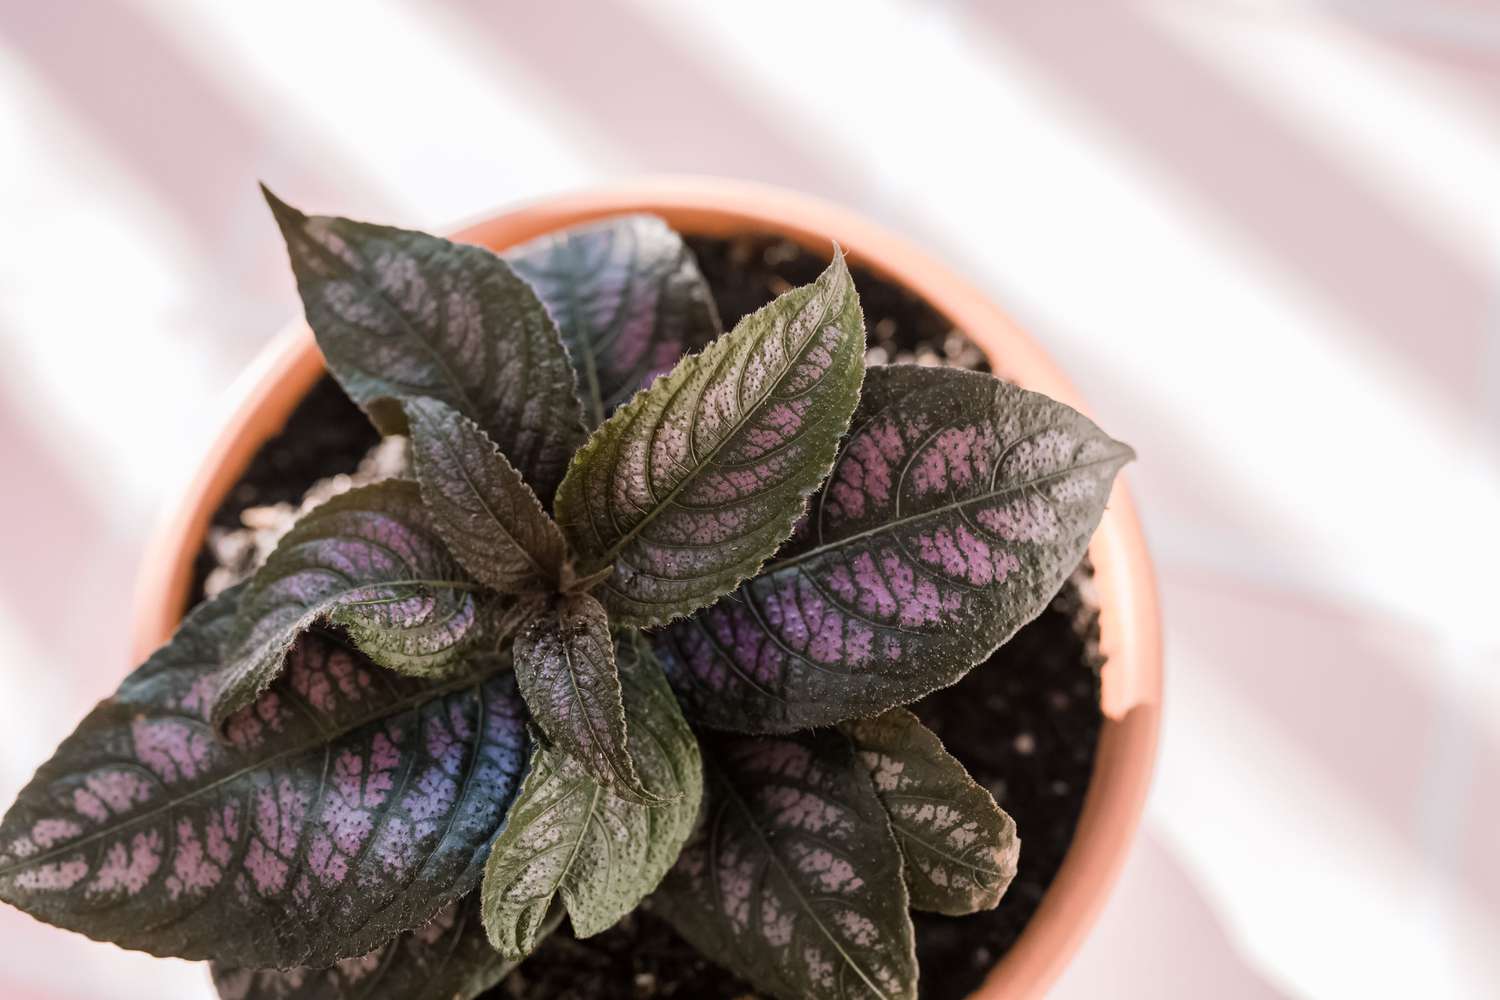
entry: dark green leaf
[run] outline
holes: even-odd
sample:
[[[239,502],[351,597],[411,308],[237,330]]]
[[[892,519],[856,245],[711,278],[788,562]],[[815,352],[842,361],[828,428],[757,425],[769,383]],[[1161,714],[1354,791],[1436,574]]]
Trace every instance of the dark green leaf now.
[[[1016,873],[1020,847],[1013,820],[944,748],[938,737],[906,709],[894,709],[874,718],[845,723],[842,728],[870,772],[876,791],[886,809],[904,858],[903,873],[913,908],[957,916],[995,907]]]
[[[434,526],[457,558],[475,578],[502,593],[519,594],[556,589],[564,554],[563,536],[519,474],[477,424],[441,401],[422,397],[405,402],[418,480]]]
[[[579,381],[588,427],[597,427],[611,412],[688,353],[701,349],[721,332],[713,298],[691,254],[678,235],[656,216],[628,215],[563,230],[509,251],[505,256],[518,274],[529,282],[557,322]]]
[[[900,854],[882,805],[846,738],[826,730],[783,737],[723,737],[703,745],[706,785],[703,821],[649,905],[706,955],[747,979],[758,989],[787,1000],[915,998],[918,973]]]
[[[293,647],[285,673],[254,704],[229,719],[227,744],[209,726],[210,681],[240,593],[237,587],[192,613],[173,639],[88,715],[32,780],[0,825],[0,897],[45,921],[126,947],[168,956],[227,961],[250,967],[325,966],[369,950],[428,919],[477,885],[485,856],[519,784],[526,753],[522,706],[502,660],[478,659],[442,685],[393,675],[320,633],[308,633]]]
[[[487,942],[481,918],[477,891],[459,902],[449,905],[423,926],[405,932],[370,953],[321,969],[303,967],[290,970],[230,968],[215,962],[212,972],[221,1000],[455,1000],[471,1000],[499,982],[517,964],[504,959]]]
[[[613,574],[601,584],[600,597],[617,624],[654,625],[685,614],[724,594],[757,569],[788,536],[808,497],[824,479],[858,398],[863,369],[863,323],[857,297],[841,253],[814,284],[793,290],[748,317],[698,355],[690,356],[613,414],[575,457],[557,499],[558,519],[585,573],[613,565]]]
[[[696,741],[657,665],[643,645],[627,640],[620,647],[621,673],[633,752],[641,775],[657,801],[648,805],[624,797],[593,779],[584,767],[557,748],[539,747],[521,793],[487,863],[482,889],[485,921],[495,948],[517,960],[535,947],[535,926],[559,895],[564,901],[575,933],[583,938],[609,928],[653,890],[676,859],[695,822],[702,794],[702,768]]]
[[[650,798],[635,769],[628,747],[626,717],[607,613],[593,597],[583,594],[562,596],[546,602],[531,621],[521,629],[514,643],[515,669],[521,692],[534,718],[547,737],[599,782],[639,797]]]
[[[388,480],[338,495],[301,518],[247,585],[228,650],[213,713],[216,724],[251,702],[280,672],[287,652],[298,635],[320,620],[346,629],[360,650],[383,666],[417,676],[433,676],[452,668],[479,639],[489,618],[477,584],[454,561],[434,529],[415,482]]]
[[[831,475],[795,536],[757,576],[728,598],[657,635],[657,649],[691,719],[711,726],[750,731],[786,731],[872,715],[954,682],[1044,608],[1080,560],[1101,517],[1115,473],[1133,454],[1075,410],[987,375],[950,369],[897,366],[870,369],[858,411]]]
[[[331,217],[305,215],[264,192],[285,239],[308,319],[333,375],[385,434],[406,429],[402,411],[390,401],[422,396],[440,399],[471,418],[487,433],[547,505],[584,435],[573,375],[557,330],[538,298],[500,257],[481,247],[458,244],[425,234]]]

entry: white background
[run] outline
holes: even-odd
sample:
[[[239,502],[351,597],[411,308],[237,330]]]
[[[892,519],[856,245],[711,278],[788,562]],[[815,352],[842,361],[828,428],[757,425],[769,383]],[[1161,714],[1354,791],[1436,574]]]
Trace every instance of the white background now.
[[[1169,652],[1163,754],[1144,827],[1116,896],[1056,991],[1058,998],[1492,997],[1500,995],[1500,656],[1495,631],[1500,555],[1500,8],[1480,0],[1037,2],[702,3],[205,3],[0,0],[0,800],[8,801],[54,744],[124,674],[132,581],[150,523],[209,442],[231,381],[298,305],[256,178],[306,208],[437,229],[516,200],[645,171],[696,171],[772,181],[841,201],[924,244],[992,294],[1064,362],[1106,426],[1142,456],[1129,472],[1161,572]],[[9,909],[0,912],[0,993],[7,997],[204,997],[202,967],[148,959],[46,928]]]

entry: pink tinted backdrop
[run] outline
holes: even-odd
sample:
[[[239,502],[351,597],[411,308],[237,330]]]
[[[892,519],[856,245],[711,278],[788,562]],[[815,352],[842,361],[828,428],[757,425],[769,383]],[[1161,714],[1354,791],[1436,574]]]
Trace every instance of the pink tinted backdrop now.
[[[1500,12],[1479,0],[1208,0],[1121,4],[931,2],[763,3],[750,16],[687,0],[601,4],[416,3],[236,4],[66,0],[0,4],[0,339],[0,516],[0,795],[7,803],[53,745],[125,673],[130,588],[151,519],[209,441],[229,382],[297,306],[274,229],[253,185],[259,177],[307,208],[440,228],[499,204],[645,171],[698,171],[772,181],[840,201],[925,244],[993,294],[1065,365],[1107,427],[1141,452],[1130,472],[1161,573],[1169,650],[1163,755],[1145,826],[1115,899],[1054,994],[1062,998],[1488,997],[1500,994],[1500,678],[1493,567],[1500,558]],[[8,997],[207,996],[202,967],[148,959],[53,930],[0,909],[0,994]]]

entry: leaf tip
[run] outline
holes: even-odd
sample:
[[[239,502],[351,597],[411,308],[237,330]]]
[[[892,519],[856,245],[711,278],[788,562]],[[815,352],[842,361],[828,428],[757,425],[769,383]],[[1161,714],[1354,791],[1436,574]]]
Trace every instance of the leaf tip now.
[[[859,334],[863,337],[863,316],[853,278],[848,265],[847,256],[842,246],[835,241],[832,243],[833,253],[829,264],[816,281],[816,287],[822,288],[831,301],[832,307],[838,311],[847,311],[851,309],[861,328]],[[860,367],[862,372],[862,350]]]
[[[840,277],[846,277],[849,273],[846,251],[835,239],[832,243],[832,255],[827,272]]]
[[[297,209],[287,203],[274,193],[264,181],[257,181],[261,193],[279,226],[284,229],[291,225],[300,223],[305,219],[305,215]]]
[[[1099,460],[1107,464],[1107,478],[1112,481],[1121,473],[1125,466],[1137,460],[1138,455],[1133,447],[1100,431],[1101,445],[1107,451]]]

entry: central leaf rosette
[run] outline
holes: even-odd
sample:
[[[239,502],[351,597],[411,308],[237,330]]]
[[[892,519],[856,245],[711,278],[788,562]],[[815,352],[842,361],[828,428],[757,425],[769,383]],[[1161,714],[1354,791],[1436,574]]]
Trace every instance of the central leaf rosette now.
[[[864,321],[843,256],[838,255],[814,284],[788,293],[745,319],[700,354],[687,357],[605,422],[575,456],[557,497],[557,516],[585,572],[611,570],[600,587],[600,598],[616,623],[651,627],[681,617],[723,595],[756,570],[786,540],[808,497],[825,479],[857,401],[863,374]]]

